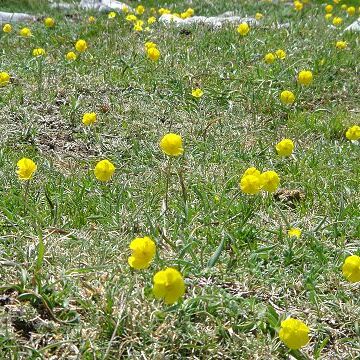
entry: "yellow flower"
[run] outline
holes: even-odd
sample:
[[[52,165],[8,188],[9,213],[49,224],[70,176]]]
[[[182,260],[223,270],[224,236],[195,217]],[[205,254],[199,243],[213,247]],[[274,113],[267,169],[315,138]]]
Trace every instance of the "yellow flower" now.
[[[145,50],[147,50],[151,48],[157,48],[157,44],[153,42],[149,41],[150,42],[146,42],[145,45]]]
[[[276,57],[273,53],[268,53],[264,56],[264,60],[266,62],[264,63],[271,64],[275,61]]]
[[[294,144],[292,140],[290,139],[282,139],[278,144],[277,143],[275,147],[278,154],[278,155],[286,157],[291,155],[293,151],[294,147]]]
[[[310,329],[301,321],[293,318],[289,318],[281,322],[281,328],[279,332],[279,337],[282,342],[289,348],[295,350],[299,349],[304,346],[309,342],[309,333]]]
[[[49,17],[47,17],[46,19],[45,17],[44,24],[45,26],[51,28],[49,27],[54,27],[55,23],[55,20],[53,18]]]
[[[340,26],[342,24],[343,20],[341,17],[334,17],[333,21],[333,25],[336,26]]]
[[[353,6],[351,6],[347,8],[347,12],[349,16],[351,16],[355,15],[356,11],[356,8]]]
[[[288,236],[291,237],[295,237],[299,239],[301,235],[302,232],[301,229],[297,228],[292,228],[288,230]]]
[[[192,94],[193,97],[200,98],[203,96],[203,91],[199,88],[195,88],[197,89],[193,89],[191,94]]]
[[[93,113],[85,113],[82,120],[83,124],[87,126],[91,125],[96,122],[97,118],[97,116],[95,112],[91,112]]]
[[[74,52],[70,51],[71,52],[68,52],[65,56],[68,61],[72,61],[76,60],[77,56]]]
[[[186,12],[182,12],[180,15],[181,19],[186,19],[190,17],[188,13]]]
[[[192,8],[188,8],[186,11],[186,12],[188,15],[190,17],[194,15],[194,9]]]
[[[114,13],[113,11],[108,14],[108,19],[114,19],[116,16],[117,15],[115,11]]]
[[[286,90],[282,92],[281,91],[280,98],[282,103],[287,104],[293,104],[295,100],[295,95],[290,91]]]
[[[10,75],[6,72],[0,72],[0,87],[5,86],[8,84],[9,84],[10,80]]]
[[[347,42],[345,41],[337,41],[336,44],[336,48],[342,50],[347,48]]]
[[[169,14],[172,12],[168,9],[166,8],[160,8],[158,12],[159,12],[160,15]]]
[[[332,18],[332,14],[330,13],[329,13],[325,15],[325,19],[328,21]]]
[[[156,249],[155,242],[148,237],[142,238],[137,238],[133,240],[130,244],[129,248],[131,249],[132,253],[128,260],[129,265],[133,268],[138,270],[148,268],[155,255]]]
[[[313,80],[313,75],[311,71],[307,70],[302,70],[298,75],[298,83],[302,85],[307,86],[311,84]]]
[[[259,177],[261,173],[260,173],[259,169],[258,171],[255,167],[251,167],[249,168],[244,172],[243,177],[248,175],[252,175],[257,176]]]
[[[17,165],[18,169],[16,172],[18,175],[19,179],[24,180],[30,180],[37,169],[37,166],[31,159],[27,158],[23,158],[17,162]]]
[[[25,37],[30,37],[32,34],[30,29],[26,27],[25,27],[21,29],[20,32],[20,36]]]
[[[121,10],[123,10],[121,11],[125,14],[129,12],[129,8],[125,5],[124,5]]]
[[[241,191],[247,194],[254,195],[258,193],[261,189],[262,185],[260,176],[255,174],[250,174],[246,175],[244,174],[241,179],[240,181],[240,185]]]
[[[346,138],[350,140],[356,140],[360,139],[360,126],[355,125],[351,127],[346,131]]]
[[[156,22],[157,21],[155,17],[153,16],[152,16],[148,18],[147,23],[150,25]]]
[[[277,50],[276,50],[275,54],[278,59],[284,60],[286,57],[286,52],[284,50],[280,49],[279,49]]]
[[[136,12],[136,14],[140,15],[144,13],[145,11],[145,7],[141,5],[138,5],[135,10]]]
[[[245,36],[249,33],[250,29],[249,25],[245,22],[243,23],[242,23],[238,26],[237,31],[241,36]]]
[[[301,11],[303,8],[303,3],[299,1],[294,1],[294,2],[293,4],[296,11]]]
[[[134,25],[133,30],[135,31],[139,31],[137,32],[143,31],[143,27],[142,26],[141,21],[137,21]]]
[[[36,48],[34,49],[33,50],[32,54],[34,57],[45,56],[46,54],[46,53],[44,49],[42,48]]]
[[[341,9],[344,10],[348,9],[347,8],[347,6],[348,5],[345,4],[341,5]]]
[[[96,20],[97,19],[93,16],[89,16],[87,21],[89,22],[87,23],[94,23]]]
[[[158,299],[162,298],[166,304],[172,305],[176,302],[184,295],[185,291],[185,285],[184,280],[180,272],[173,268],[167,268],[163,270],[156,273],[153,279],[154,284],[153,288],[153,292],[154,296]]]
[[[150,13],[154,15],[158,14],[157,13],[157,12],[156,8],[152,7],[151,9],[150,7]]]
[[[348,281],[352,283],[359,282],[360,280],[360,257],[356,255],[351,255],[353,256],[349,256],[346,258],[342,268],[343,274]]]
[[[333,10],[333,6],[329,4],[325,6],[325,12],[328,13],[332,13]]]
[[[127,15],[125,19],[128,21],[133,22],[134,22],[138,19],[137,18],[134,14],[130,14],[128,15]]]
[[[76,42],[75,47],[75,49],[80,52],[85,52],[87,49],[87,44],[85,40],[81,39],[80,39]]]
[[[261,20],[262,19],[264,15],[260,13],[256,13],[255,18],[257,20]]]
[[[275,171],[269,170],[271,171],[266,171],[260,175],[260,177],[262,188],[263,189],[266,191],[270,192],[274,192],[278,187],[280,182],[280,179],[278,175]]]
[[[94,173],[96,178],[100,181],[105,182],[109,181],[113,175],[115,171],[115,166],[108,160],[102,160],[97,163],[97,164],[94,169]]]
[[[341,0],[334,0],[332,1],[336,4],[339,4]]]
[[[5,24],[3,27],[3,32],[8,33],[10,33],[12,30],[12,26],[9,24]]]
[[[147,50],[147,54],[148,58],[152,60],[153,61],[158,61],[158,60],[160,57],[160,52],[156,47],[152,47],[148,49]]]
[[[162,151],[166,154],[170,156],[177,156],[182,155],[184,151],[182,143],[182,139],[180,135],[172,133],[167,133],[169,134],[164,135],[159,144]]]

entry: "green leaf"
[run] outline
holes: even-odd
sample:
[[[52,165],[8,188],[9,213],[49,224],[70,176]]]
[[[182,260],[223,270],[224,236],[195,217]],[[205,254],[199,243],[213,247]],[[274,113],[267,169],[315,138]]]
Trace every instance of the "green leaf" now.
[[[226,241],[226,239],[224,235],[223,234],[223,238],[218,247],[213,255],[209,260],[207,266],[211,268],[212,267],[215,265],[219,258],[222,251],[223,251]]]

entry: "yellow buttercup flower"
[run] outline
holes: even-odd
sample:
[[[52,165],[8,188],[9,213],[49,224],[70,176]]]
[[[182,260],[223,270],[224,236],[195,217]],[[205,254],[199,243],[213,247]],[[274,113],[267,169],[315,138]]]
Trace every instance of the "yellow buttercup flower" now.
[[[333,6],[329,4],[325,6],[325,12],[328,13],[332,13],[333,10]]]
[[[11,24],[5,24],[2,29],[4,33],[10,33],[12,31],[12,27]]]
[[[155,17],[153,16],[151,17],[149,17],[147,21],[148,24],[150,25],[156,22],[157,21]]]
[[[65,56],[68,61],[75,61],[77,57],[77,56],[73,51],[69,51],[71,52],[68,52]]]
[[[342,24],[343,20],[341,17],[334,17],[333,21],[333,25],[336,26],[340,26]]]
[[[45,26],[49,28],[54,27],[55,23],[55,20],[53,18],[49,17],[47,17],[46,19],[45,17],[44,24]]]
[[[346,258],[343,265],[342,270],[344,276],[350,283],[360,282],[360,257],[356,255],[351,255]]]
[[[87,20],[89,24],[90,23],[94,23],[96,20],[97,19],[93,16],[89,16]]]
[[[276,59],[276,56],[272,53],[267,53],[264,57],[264,62],[268,64],[272,64]]]
[[[356,8],[353,6],[351,6],[347,8],[347,12],[349,16],[354,16],[356,13]]]
[[[309,335],[310,329],[301,321],[293,318],[289,318],[281,322],[281,328],[279,332],[279,337],[282,342],[289,348],[293,350],[297,350],[306,345],[309,341]]]
[[[325,13],[325,18],[328,22],[332,17],[332,14],[330,13],[326,14]]]
[[[133,30],[136,31],[140,32],[143,31],[142,22],[143,21],[137,21],[134,25]]]
[[[292,140],[290,139],[282,139],[278,144],[277,143],[275,147],[278,154],[278,155],[286,157],[291,155],[293,151],[294,147],[294,144]]]
[[[249,174],[247,175],[243,175],[240,181],[240,187],[241,191],[247,194],[254,195],[258,193],[261,189],[262,188],[262,184],[260,176],[255,174]]]
[[[141,5],[138,5],[135,10],[136,12],[136,14],[141,15],[145,12],[145,7]]]
[[[87,49],[87,44],[85,40],[81,39],[80,39],[76,42],[75,47],[75,49],[80,52],[85,52]]]
[[[360,138],[360,126],[355,125],[351,127],[346,131],[346,138],[349,140],[359,140]]]
[[[286,58],[286,52],[284,50],[280,49],[279,49],[275,51],[275,54],[278,59],[283,60]]]
[[[115,166],[108,160],[102,160],[97,163],[97,164],[94,169],[94,174],[97,180],[104,182],[106,182],[110,180],[113,175],[115,171]]]
[[[341,10],[347,10],[347,6],[348,5],[345,4],[341,5]]]
[[[129,8],[125,5],[124,5],[121,10],[122,10],[123,13],[126,14],[129,12]]]
[[[293,104],[295,100],[295,95],[290,91],[286,90],[282,92],[281,91],[280,98],[281,102],[288,105]]]
[[[45,56],[46,54],[46,53],[44,49],[42,48],[36,48],[34,49],[33,50],[32,54],[34,57]]]
[[[153,292],[154,296],[158,299],[164,299],[164,303],[171,305],[178,301],[185,293],[185,285],[184,280],[180,272],[173,268],[167,268],[163,270],[156,273],[153,279],[154,286],[153,287]]]
[[[288,235],[289,237],[293,237],[300,238],[301,237],[301,233],[302,233],[301,229],[297,228],[292,228],[288,230]]]
[[[251,167],[249,168],[244,172],[243,176],[252,175],[257,176],[259,177],[261,173],[260,173],[259,169],[258,171],[255,167]]]
[[[152,60],[153,61],[158,61],[158,60],[160,57],[160,52],[156,47],[152,47],[148,49],[147,50],[147,54],[148,58]]]
[[[145,50],[147,50],[151,48],[157,48],[157,44],[153,42],[149,41],[150,42],[146,42],[145,45]]]
[[[270,170],[271,171],[266,171],[260,175],[260,179],[262,187],[262,189],[263,189],[268,192],[274,192],[278,187],[280,183],[280,178],[278,174],[274,171]]]
[[[137,18],[134,14],[130,14],[128,15],[127,15],[125,19],[128,21],[133,22],[134,22],[138,19]]]
[[[23,158],[17,162],[17,166],[18,168],[16,172],[18,175],[19,179],[24,180],[30,180],[37,169],[37,165],[31,159],[27,158]]]
[[[238,26],[237,31],[241,36],[245,36],[249,33],[250,29],[249,25],[245,22],[243,23],[242,23]]]
[[[131,249],[132,253],[128,260],[129,265],[133,268],[138,270],[148,268],[155,255],[156,251],[156,247],[155,242],[148,237],[142,238],[137,238],[133,240],[130,244],[129,248]]]
[[[260,20],[262,19],[264,15],[260,13],[256,13],[255,18],[255,19],[259,21]]]
[[[0,72],[0,87],[5,86],[8,84],[9,84],[10,80],[10,75],[6,72]]]
[[[83,124],[87,126],[94,124],[97,120],[97,116],[95,112],[91,112],[93,113],[85,113],[82,120]]]
[[[307,70],[302,70],[298,75],[298,83],[302,85],[307,86],[311,84],[313,80],[313,75],[311,71]]]
[[[193,8],[189,8],[186,10],[186,14],[187,13],[189,17],[193,16],[195,12]]]
[[[193,97],[200,98],[203,96],[203,91],[199,88],[195,88],[197,89],[193,89],[191,93]]]
[[[30,37],[32,34],[30,29],[26,27],[25,27],[21,29],[19,33],[21,35],[19,36],[26,37]]]
[[[188,13],[186,12],[182,12],[180,15],[181,19],[186,19],[190,17]]]
[[[347,42],[345,41],[337,41],[336,44],[336,48],[342,50],[347,48]]]
[[[108,19],[114,19],[116,16],[117,15],[115,11],[114,13],[113,11],[108,14]]]
[[[293,4],[296,11],[301,11],[303,8],[303,3],[299,1],[294,1],[294,2]]]
[[[169,14],[172,12],[168,9],[164,8],[160,8],[158,12],[159,12],[160,15]]]
[[[182,155],[184,151],[182,141],[182,139],[180,135],[172,133],[167,133],[169,134],[164,135],[159,144],[162,151],[166,154],[170,156],[178,156]]]

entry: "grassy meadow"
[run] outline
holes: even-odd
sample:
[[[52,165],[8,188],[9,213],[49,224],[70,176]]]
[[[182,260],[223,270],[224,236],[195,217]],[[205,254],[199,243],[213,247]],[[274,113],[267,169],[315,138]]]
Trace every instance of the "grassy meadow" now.
[[[360,254],[360,142],[347,139],[347,128],[360,125],[360,34],[343,32],[359,15],[360,1],[343,0],[333,6],[331,18],[325,19],[325,2],[310,0],[297,12],[292,3],[248,0],[141,1],[146,11],[137,18],[146,21],[151,16],[160,17],[149,8],[167,8],[178,14],[191,7],[197,15],[211,16],[231,11],[243,16],[264,15],[244,37],[236,31],[239,24],[229,24],[217,30],[199,24],[185,29],[154,23],[138,32],[122,12],[110,20],[107,14],[75,10],[59,11],[50,8],[45,1],[19,0],[15,2],[0,0],[0,10],[31,12],[40,17],[36,23],[12,23],[12,31],[0,33],[0,71],[10,74],[10,81],[0,89],[0,359],[360,359],[360,282],[348,282],[341,269],[347,256]],[[186,284],[185,295],[171,306],[155,298],[152,290],[154,273],[167,267],[179,270]],[[246,169],[273,170],[281,177],[277,191],[248,195],[238,186]],[[299,319],[310,328],[310,341],[300,349],[289,349],[279,338],[280,323],[288,317]],[[137,270],[128,265],[131,240],[147,236],[156,242],[156,255],[147,269]],[[166,156],[158,144],[167,132],[182,136],[184,152],[181,156]],[[117,169],[109,182],[98,181],[93,171],[98,161],[108,159]],[[19,159],[31,158],[38,167],[30,180],[21,180],[16,172]],[[279,156],[274,146],[287,137],[296,145],[290,157]],[[151,61],[144,47],[149,41],[156,43],[161,58]],[[314,80],[305,87],[296,80],[301,70],[311,70]],[[263,57],[282,48],[287,56],[267,64]],[[287,89],[296,97],[292,104],[281,103],[280,94]],[[83,114],[95,112],[98,120],[91,126],[83,125]],[[83,38],[89,47],[83,52],[75,51],[74,44]],[[20,29],[26,26],[33,32],[30,37],[19,36]],[[354,5],[357,13],[351,16],[341,5]],[[55,19],[54,27],[46,27],[43,21],[47,16]],[[33,56],[34,48],[44,48],[46,56]],[[199,88],[204,92],[200,98],[192,97],[192,90]],[[71,50],[78,56],[73,62],[64,57]],[[289,236],[290,228],[301,229],[301,235]],[[331,24],[336,15],[344,21],[336,27]],[[343,50],[336,47],[337,41],[347,42]],[[129,0],[128,5],[135,8],[140,3]]]

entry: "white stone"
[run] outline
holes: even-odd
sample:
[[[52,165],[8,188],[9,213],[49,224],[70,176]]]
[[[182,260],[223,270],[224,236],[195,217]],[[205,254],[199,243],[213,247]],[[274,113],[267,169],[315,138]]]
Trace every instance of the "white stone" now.
[[[170,14],[165,14],[160,17],[159,20],[160,23],[168,24],[172,24],[179,27],[184,27],[199,24],[204,24],[213,27],[217,28],[221,27],[226,24],[239,24],[245,22],[252,26],[258,24],[257,20],[251,17],[234,16],[232,12],[228,12],[217,16],[212,17],[198,16],[194,16],[186,19],[182,19],[174,16]]]
[[[360,18],[354,22],[349,26],[344,30],[346,31],[352,31],[359,32],[360,30]]]
[[[14,13],[4,12],[0,12],[0,23],[7,23],[25,21],[35,21],[36,19],[36,17],[28,14],[22,13]]]

